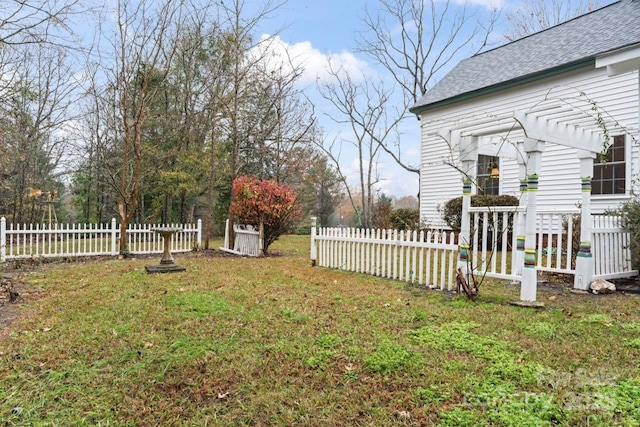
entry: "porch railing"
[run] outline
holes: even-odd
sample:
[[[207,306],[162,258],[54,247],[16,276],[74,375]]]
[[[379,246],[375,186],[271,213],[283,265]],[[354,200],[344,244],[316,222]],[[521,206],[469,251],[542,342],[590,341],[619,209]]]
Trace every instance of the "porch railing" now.
[[[525,215],[523,208],[505,207],[474,207],[469,210],[471,217],[471,245],[472,251],[470,259],[475,273],[491,277],[515,280],[520,280],[521,261],[517,251],[517,224]],[[569,211],[537,211],[536,256],[538,270],[552,273],[575,274],[575,264],[580,242],[580,210]],[[613,215],[592,215],[592,254],[594,258],[594,278],[608,279],[633,276],[638,274],[631,266],[630,253],[628,248],[629,234],[624,228],[623,218]]]

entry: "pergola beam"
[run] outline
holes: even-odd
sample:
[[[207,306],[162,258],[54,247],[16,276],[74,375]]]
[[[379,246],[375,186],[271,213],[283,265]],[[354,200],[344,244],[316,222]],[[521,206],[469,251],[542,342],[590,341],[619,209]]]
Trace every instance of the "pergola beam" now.
[[[599,133],[586,131],[582,128],[571,126],[567,123],[563,124],[556,123],[540,117],[536,115],[520,111],[514,111],[514,118],[520,123],[528,138],[552,143],[573,148],[587,150],[596,153],[601,152],[605,142],[605,138]]]

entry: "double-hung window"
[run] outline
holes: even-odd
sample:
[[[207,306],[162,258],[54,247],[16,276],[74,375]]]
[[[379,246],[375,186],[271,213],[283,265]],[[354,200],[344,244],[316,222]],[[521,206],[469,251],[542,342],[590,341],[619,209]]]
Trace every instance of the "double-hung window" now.
[[[618,135],[613,137],[613,142],[610,146],[605,154],[598,155],[594,161],[591,195],[608,195],[625,194],[626,190],[626,168],[625,155],[626,151],[624,135]]]
[[[477,184],[477,194],[488,195],[499,195],[499,157],[486,155],[478,155],[476,176]]]

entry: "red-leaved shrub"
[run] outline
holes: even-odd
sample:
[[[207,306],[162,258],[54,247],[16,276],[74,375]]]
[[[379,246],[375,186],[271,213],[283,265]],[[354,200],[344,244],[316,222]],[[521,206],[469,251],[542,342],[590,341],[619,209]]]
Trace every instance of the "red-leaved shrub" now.
[[[265,254],[269,246],[282,235],[286,233],[301,216],[302,210],[297,201],[297,194],[288,186],[272,180],[260,180],[250,177],[242,176],[233,181],[232,189],[235,198],[230,210],[233,215],[237,216],[240,223],[252,225],[257,228],[262,221],[264,229],[264,241],[263,250]]]

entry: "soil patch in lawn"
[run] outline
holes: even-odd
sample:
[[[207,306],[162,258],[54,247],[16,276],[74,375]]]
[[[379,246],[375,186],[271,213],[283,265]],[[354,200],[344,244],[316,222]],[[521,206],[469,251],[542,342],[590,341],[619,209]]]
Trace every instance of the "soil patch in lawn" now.
[[[21,306],[30,301],[36,300],[42,296],[42,291],[20,279],[20,275],[16,273],[3,273],[0,282],[0,332],[7,328],[21,313]]]

